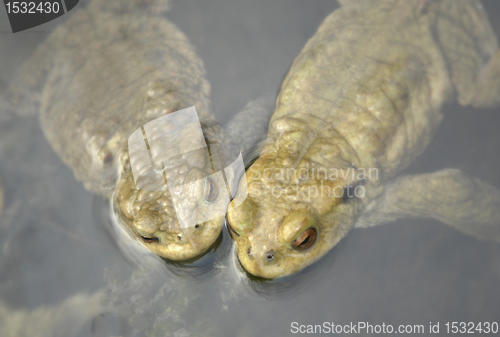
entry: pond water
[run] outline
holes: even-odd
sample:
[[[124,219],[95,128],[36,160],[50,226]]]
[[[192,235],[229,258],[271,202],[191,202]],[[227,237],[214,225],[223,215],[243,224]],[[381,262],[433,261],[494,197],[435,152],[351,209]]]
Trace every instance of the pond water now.
[[[228,234],[225,230],[219,244],[203,258],[185,265],[168,263],[150,256],[126,255],[117,241],[108,217],[108,202],[85,190],[53,151],[45,139],[36,116],[4,116],[0,114],[0,178],[4,191],[4,206],[0,221],[0,336],[291,336],[298,325],[331,323],[343,325],[364,322],[374,325],[423,325],[427,335],[430,324],[440,324],[440,334],[446,334],[445,322],[500,322],[500,245],[466,236],[436,221],[423,219],[410,219],[368,229],[355,229],[319,262],[295,276],[266,282],[249,277],[239,266]],[[248,102],[267,92],[276,92],[293,60],[324,18],[337,7],[336,1],[318,0],[251,0],[175,0],[167,16],[189,37],[203,60],[211,84],[214,111],[219,121],[225,121]],[[427,151],[407,169],[406,173],[430,172],[447,167],[458,168],[500,188],[500,138],[497,128],[500,122],[499,109],[474,110],[454,105],[447,108],[444,120]],[[0,11],[1,88],[7,84],[15,69],[54,28],[65,20],[64,16],[40,27],[12,35],[4,11]],[[500,3],[493,1],[483,1],[496,31],[500,37]],[[358,335],[372,335],[359,330]]]

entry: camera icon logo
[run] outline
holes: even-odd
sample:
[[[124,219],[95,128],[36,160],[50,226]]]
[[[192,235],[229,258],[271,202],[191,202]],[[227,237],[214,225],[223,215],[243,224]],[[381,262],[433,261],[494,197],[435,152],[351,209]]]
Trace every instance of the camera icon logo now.
[[[195,106],[187,108],[165,115],[147,123],[133,132],[128,138],[128,148],[133,176],[137,188],[146,191],[169,191],[181,228],[186,228],[224,215],[231,209],[240,205],[248,195],[246,181],[242,182],[237,197],[236,192],[239,180],[244,173],[244,164],[241,153],[232,163],[225,167],[222,159],[216,155],[221,152],[219,143],[207,145]],[[212,174],[202,173],[212,170]],[[229,203],[232,196],[233,202]]]

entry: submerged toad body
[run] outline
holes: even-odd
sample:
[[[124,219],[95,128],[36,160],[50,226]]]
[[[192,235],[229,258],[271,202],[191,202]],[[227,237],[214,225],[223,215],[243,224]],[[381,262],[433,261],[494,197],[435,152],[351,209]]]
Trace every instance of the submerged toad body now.
[[[422,216],[433,217],[462,231],[479,237],[500,240],[500,190],[456,170],[448,169],[429,174],[397,177],[427,146],[442,118],[441,107],[457,98],[461,105],[492,106],[500,102],[500,56],[495,36],[479,1],[465,0],[343,0],[341,8],[327,17],[296,59],[283,83],[270,124],[267,144],[257,161],[247,170],[246,181],[250,195],[243,204],[227,214],[240,262],[252,274],[266,278],[275,278],[296,272],[316,261],[330,250],[352,227],[366,227],[408,216]]]
[[[162,15],[168,0],[141,0],[125,2],[117,0],[94,0],[87,7],[77,10],[45,40],[21,69],[4,98],[10,108],[21,113],[39,112],[44,133],[57,153],[89,190],[111,198],[118,217],[143,244],[154,253],[172,260],[186,260],[197,256],[206,251],[219,237],[224,221],[224,214],[182,229],[169,191],[153,186],[138,188],[132,171],[143,172],[150,162],[147,154],[131,164],[127,143],[129,136],[148,122],[182,109],[195,106],[203,132],[200,139],[210,145],[210,153],[205,146],[201,152],[184,156],[177,156],[177,160],[166,163],[176,175],[175,183],[182,184],[190,179],[205,182],[196,185],[196,194],[189,202],[190,211],[204,211],[223,196],[225,187],[206,177],[214,173],[215,156],[221,157],[216,144],[231,147],[211,112],[210,89],[202,62],[184,34]],[[177,133],[175,146],[189,142],[196,130],[182,129]],[[252,130],[264,129],[258,124],[246,125],[241,137],[253,136]],[[178,154],[183,149],[171,149]]]

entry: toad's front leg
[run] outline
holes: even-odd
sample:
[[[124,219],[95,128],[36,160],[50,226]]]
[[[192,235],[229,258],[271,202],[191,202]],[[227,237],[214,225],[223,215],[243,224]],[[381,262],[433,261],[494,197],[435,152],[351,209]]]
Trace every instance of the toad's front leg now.
[[[378,198],[357,222],[356,227],[367,227],[392,221],[406,217],[427,217],[436,219],[465,233],[479,238],[492,240],[500,242],[500,190],[476,178],[471,177],[456,169],[445,169],[429,174],[411,175],[398,178],[388,184],[384,194]]]

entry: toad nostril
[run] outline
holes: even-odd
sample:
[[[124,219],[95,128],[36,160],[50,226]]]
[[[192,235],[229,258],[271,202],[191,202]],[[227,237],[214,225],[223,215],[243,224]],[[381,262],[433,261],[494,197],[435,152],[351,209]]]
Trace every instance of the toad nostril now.
[[[247,254],[250,255],[251,253],[251,248],[248,248],[247,250]]]
[[[271,261],[274,260],[274,254],[272,253],[268,253],[267,256],[267,260]]]

